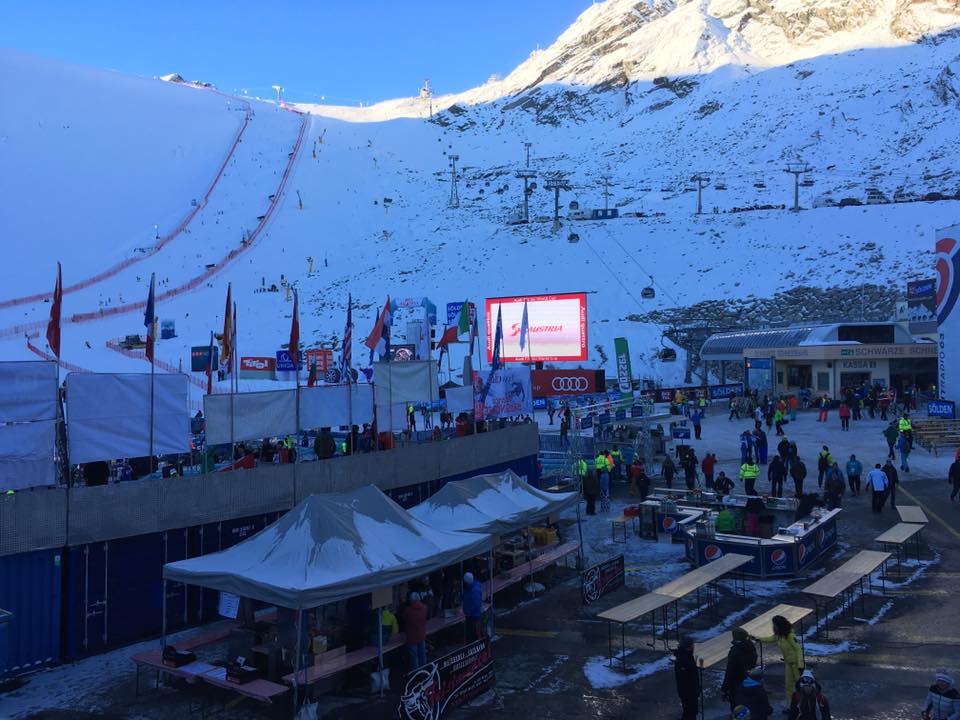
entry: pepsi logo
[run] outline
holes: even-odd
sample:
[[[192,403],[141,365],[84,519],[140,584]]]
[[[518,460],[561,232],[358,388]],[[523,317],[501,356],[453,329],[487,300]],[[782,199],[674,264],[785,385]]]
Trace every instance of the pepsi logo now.
[[[677,522],[675,518],[671,516],[665,516],[662,521],[662,529],[669,533],[675,533],[677,530]]]
[[[723,551],[716,545],[712,544],[707,546],[704,550],[704,555],[705,559],[709,562],[714,561],[720,559],[723,555]]]
[[[817,542],[818,546],[822,548],[824,544],[825,534],[825,530],[822,526],[818,531],[817,538]]]
[[[776,568],[782,568],[786,565],[787,553],[784,549],[774,549],[770,555],[771,564]]]

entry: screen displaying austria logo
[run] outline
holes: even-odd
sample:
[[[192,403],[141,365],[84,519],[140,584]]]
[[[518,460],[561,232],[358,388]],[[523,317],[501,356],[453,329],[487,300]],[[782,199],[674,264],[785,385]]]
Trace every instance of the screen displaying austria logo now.
[[[707,561],[710,562],[720,559],[723,555],[723,551],[716,545],[712,544],[705,547],[704,552],[704,556]]]
[[[955,238],[943,237],[936,241],[936,262],[935,266],[938,277],[936,296],[936,311],[939,324],[943,324],[952,312],[960,294],[960,245]]]
[[[771,552],[770,557],[771,562],[774,568],[781,568],[785,567],[787,559],[787,552],[783,549],[776,549]]]
[[[671,534],[676,533],[678,525],[676,519],[671,516],[665,516],[663,519],[661,524],[664,531]]]

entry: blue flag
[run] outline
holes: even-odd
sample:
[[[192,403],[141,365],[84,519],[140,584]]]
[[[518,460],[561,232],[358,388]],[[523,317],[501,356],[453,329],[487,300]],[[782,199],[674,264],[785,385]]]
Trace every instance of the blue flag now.
[[[501,364],[500,359],[500,352],[503,334],[502,323],[502,308],[498,305],[498,313],[494,341],[494,345],[490,371],[481,393],[480,400],[481,405],[485,403],[490,387],[495,372],[500,369]]]
[[[527,334],[529,330],[528,313],[528,305],[525,300],[524,304],[520,330],[519,339],[519,346],[521,351],[525,349],[527,342]]]
[[[148,297],[145,308],[144,319],[144,324],[146,328],[146,338],[145,355],[152,365],[154,361],[154,344],[155,340],[154,333],[156,319],[155,314],[155,273],[151,277]]]

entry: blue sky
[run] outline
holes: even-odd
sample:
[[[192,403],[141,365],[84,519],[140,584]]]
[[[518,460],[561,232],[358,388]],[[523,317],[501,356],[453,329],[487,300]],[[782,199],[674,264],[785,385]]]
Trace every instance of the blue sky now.
[[[43,56],[145,76],[178,72],[188,79],[207,80],[228,91],[245,88],[252,94],[271,95],[270,85],[282,84],[290,100],[348,103],[367,102],[415,94],[426,77],[437,93],[463,90],[484,82],[493,72],[504,76],[539,45],[546,48],[593,0],[496,0],[440,2],[436,0],[287,1],[209,0],[150,2],[143,0],[1,0],[0,45]]]

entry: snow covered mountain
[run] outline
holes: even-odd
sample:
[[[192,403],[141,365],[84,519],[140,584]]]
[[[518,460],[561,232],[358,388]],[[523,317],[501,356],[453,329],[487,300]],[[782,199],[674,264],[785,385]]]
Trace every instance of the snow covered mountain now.
[[[178,337],[158,344],[158,357],[174,368],[222,322],[223,298],[228,280],[238,301],[241,354],[269,355],[287,341],[290,306],[283,293],[260,292],[265,285],[288,283],[300,289],[304,342],[336,346],[342,333],[347,292],[355,297],[355,357],[367,356],[360,343],[384,297],[429,297],[441,308],[448,301],[540,292],[589,291],[591,363],[609,363],[614,336],[629,337],[636,374],[675,383],[683,368],[656,360],[666,325],[721,321],[673,311],[713,299],[736,309],[801,285],[825,290],[871,284],[878,313],[907,280],[930,275],[933,229],[960,221],[960,203],[954,200],[829,207],[842,199],[911,199],[931,193],[953,197],[959,190],[960,4],[890,0],[610,0],[590,6],[548,49],[538,51],[506,77],[461,94],[393,100],[366,108],[301,105],[287,108],[200,88],[63,66],[7,52],[0,53],[0,163],[4,168],[0,219],[14,272],[0,294],[0,351],[3,357],[34,357],[23,336],[40,351],[48,304],[41,296],[52,288],[56,258],[64,262],[65,301],[64,360],[87,369],[138,370],[146,365],[107,344],[142,329],[142,303],[150,271],[160,280],[159,315],[176,321]],[[536,172],[529,224],[509,224],[522,198],[525,142],[531,143],[531,169]],[[604,207],[604,189],[621,218],[603,221],[568,221],[571,200],[581,209]],[[808,320],[826,311],[793,293],[783,299],[785,316]],[[803,162],[812,170],[799,176],[801,213],[790,212],[795,182],[786,165]],[[560,230],[552,226],[554,195],[542,186],[561,172]],[[449,155],[458,154],[459,208],[450,208]],[[696,173],[703,177],[703,214],[697,215]],[[655,299],[641,297],[647,285],[656,289]]]

